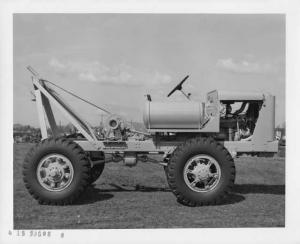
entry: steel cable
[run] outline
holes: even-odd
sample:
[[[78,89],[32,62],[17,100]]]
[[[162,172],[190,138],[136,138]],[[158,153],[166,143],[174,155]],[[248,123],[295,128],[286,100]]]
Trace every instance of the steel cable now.
[[[94,107],[98,108],[98,109],[103,111],[109,114],[113,114],[111,112],[87,100],[86,100],[83,98],[63,88],[50,81],[43,79],[40,80],[46,82],[47,82],[51,84],[59,89],[60,89],[74,97],[84,102],[89,104]]]

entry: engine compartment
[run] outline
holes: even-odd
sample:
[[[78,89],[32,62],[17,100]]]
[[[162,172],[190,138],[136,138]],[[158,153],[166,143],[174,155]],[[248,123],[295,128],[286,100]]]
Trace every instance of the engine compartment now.
[[[235,141],[244,140],[251,140],[254,131],[261,107],[262,107],[263,101],[245,101],[241,102],[229,101],[221,101],[220,104],[221,107],[220,112],[220,133],[216,134],[215,138],[219,140]]]
[[[217,140],[222,141],[250,141],[256,127],[260,112],[265,100],[264,94],[260,93],[248,93],[227,92],[214,90],[207,94],[207,98],[205,103],[195,101],[177,102],[169,103],[147,101],[145,107],[143,117],[145,127],[152,133],[158,133],[163,137],[176,135],[177,137],[181,134],[198,133],[213,137]]]

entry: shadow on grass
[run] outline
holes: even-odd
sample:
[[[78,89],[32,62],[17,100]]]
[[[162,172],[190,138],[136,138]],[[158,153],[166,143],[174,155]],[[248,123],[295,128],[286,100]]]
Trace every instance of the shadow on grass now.
[[[245,200],[245,197],[239,194],[233,193],[229,193],[224,200],[216,204],[217,206],[222,205],[228,205],[238,203]]]
[[[103,192],[171,192],[171,189],[167,187],[154,187],[139,185],[132,186],[129,188],[126,186],[122,185],[122,186],[115,184],[109,184],[115,189],[104,189],[100,191]]]
[[[126,187],[115,184],[109,184],[115,188],[113,189],[102,189],[101,192],[171,192],[171,189],[167,187],[153,187],[138,185],[134,186],[129,189],[128,186]],[[215,205],[228,205],[237,203],[242,201],[245,200],[245,197],[239,194],[234,193],[230,193],[229,195],[220,202]],[[181,204],[185,205],[184,203]]]
[[[234,184],[233,191],[234,193],[245,194],[265,194],[284,195],[285,193],[285,185],[272,185],[254,184],[236,184],[235,186]]]
[[[85,191],[77,201],[73,203],[73,205],[77,205],[88,204],[111,199],[113,196],[113,194],[105,193],[104,194],[102,190],[96,188],[92,185],[93,186],[88,187]]]
[[[115,188],[107,189],[103,189],[95,188],[95,185],[89,186],[86,190],[80,198],[80,199],[75,202],[75,205],[88,204],[96,202],[103,201],[111,199],[114,195],[109,193],[114,192],[171,192],[170,188],[166,187],[154,187],[139,185],[134,186],[130,187],[122,185],[122,186],[115,184],[109,184]],[[285,185],[273,185],[251,184],[236,184],[233,188],[231,193],[222,201],[215,205],[228,205],[237,203],[245,200],[244,194],[266,194],[285,195]]]
[[[281,195],[285,194],[285,185],[274,185],[252,184],[235,184],[232,189],[232,193],[245,194],[253,193],[254,194],[270,194]],[[171,192],[171,191],[169,187],[151,187],[149,186],[137,185],[129,187],[124,185],[111,184],[109,185],[115,188],[111,189],[104,189],[100,191],[103,192]]]
[[[216,206],[229,205],[238,203],[245,200],[245,197],[239,194],[231,193],[229,193],[224,199],[220,201],[215,204],[212,205]],[[185,203],[178,200],[177,201],[177,202],[186,206],[191,207],[199,207],[197,206],[190,206]]]
[[[167,187],[152,187],[137,185],[133,188],[129,189],[119,185],[113,184],[109,184],[115,188],[116,189],[110,189],[100,190],[103,192],[171,192],[171,189]],[[245,200],[245,197],[239,194],[234,193],[230,193],[225,199],[217,204],[215,205],[225,205],[234,204],[242,201]]]

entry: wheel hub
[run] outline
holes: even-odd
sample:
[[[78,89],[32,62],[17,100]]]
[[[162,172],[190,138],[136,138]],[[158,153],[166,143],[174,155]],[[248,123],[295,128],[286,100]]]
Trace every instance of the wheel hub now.
[[[195,169],[194,172],[195,176],[200,180],[205,179],[209,177],[209,168],[206,166],[202,164],[198,164]]]
[[[48,177],[51,177],[54,181],[58,181],[62,178],[63,174],[62,169],[61,171],[61,167],[59,167],[55,165],[56,166],[51,166],[49,170]]]
[[[72,164],[69,159],[62,155],[56,154],[52,154],[47,156],[41,160],[37,168],[37,176],[38,180],[42,187],[50,191],[60,191],[64,189],[69,186],[72,180],[73,176],[73,168]]]
[[[184,168],[184,180],[187,186],[194,191],[199,192],[206,192],[210,191],[215,188],[219,181],[221,176],[221,172],[220,167],[218,163],[215,159],[208,155],[201,154],[195,156],[188,160]]]

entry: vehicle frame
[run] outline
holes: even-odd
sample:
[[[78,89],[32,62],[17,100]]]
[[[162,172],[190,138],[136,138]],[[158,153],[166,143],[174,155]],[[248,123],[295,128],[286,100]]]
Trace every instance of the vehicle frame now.
[[[105,163],[112,161],[118,162],[123,161],[126,166],[135,166],[138,161],[149,161],[163,165],[170,188],[180,203],[190,206],[215,204],[221,201],[228,193],[234,184],[235,174],[234,158],[242,154],[247,154],[261,156],[273,156],[278,150],[278,142],[275,138],[275,97],[269,94],[253,93],[222,92],[215,90],[208,93],[205,103],[194,102],[190,100],[190,94],[183,93],[182,86],[188,75],[170,92],[168,97],[178,89],[190,101],[175,103],[168,103],[152,102],[151,96],[147,95],[143,118],[147,132],[140,132],[120,125],[124,122],[115,115],[101,108],[110,115],[108,124],[109,130],[122,136],[115,137],[105,136],[100,138],[91,126],[62,99],[60,95],[47,84],[57,85],[40,77],[38,73],[32,68],[28,67],[29,71],[33,74],[32,79],[42,139],[26,156],[23,167],[24,182],[30,193],[40,202],[59,205],[73,202],[85,188],[89,184],[98,179],[104,168]],[[58,109],[64,116],[78,131],[74,135],[61,135],[57,125],[52,106]],[[241,107],[232,113],[231,104],[242,102]],[[158,154],[162,155],[162,161],[147,157],[153,154]],[[129,133],[143,135],[142,139],[128,136]],[[244,119],[250,125],[245,127]],[[242,113],[247,105],[246,114]]]

